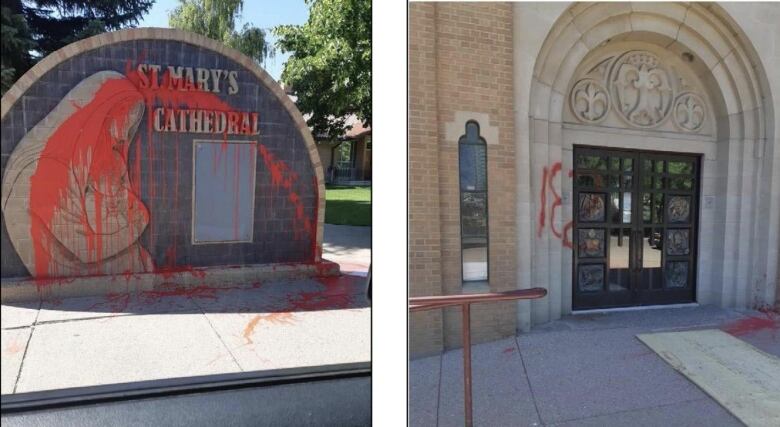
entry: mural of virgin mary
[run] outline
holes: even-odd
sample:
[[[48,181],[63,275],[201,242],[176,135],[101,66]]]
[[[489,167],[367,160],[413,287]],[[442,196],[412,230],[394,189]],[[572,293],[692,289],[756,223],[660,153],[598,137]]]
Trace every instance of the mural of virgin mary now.
[[[128,172],[128,150],[144,114],[144,98],[131,81],[121,74],[113,71],[101,71],[86,78],[68,92],[55,108],[23,137],[9,158],[2,181],[2,210],[11,242],[31,275],[35,277],[63,277],[150,271],[154,268],[150,255],[137,241],[149,222],[149,213],[131,184]]]

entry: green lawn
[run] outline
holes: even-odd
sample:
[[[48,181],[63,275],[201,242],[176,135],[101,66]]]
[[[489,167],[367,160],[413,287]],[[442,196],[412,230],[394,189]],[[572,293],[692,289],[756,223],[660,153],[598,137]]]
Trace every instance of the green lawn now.
[[[326,199],[325,222],[329,224],[364,226],[371,226],[371,187],[343,186],[334,186],[330,185],[326,187]]]

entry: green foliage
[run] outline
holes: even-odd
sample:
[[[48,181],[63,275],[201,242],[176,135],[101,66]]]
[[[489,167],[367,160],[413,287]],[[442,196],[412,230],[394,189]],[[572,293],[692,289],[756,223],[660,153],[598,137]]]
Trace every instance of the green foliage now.
[[[3,93],[20,77],[41,58],[75,41],[104,32],[137,25],[139,18],[151,8],[153,0],[2,0],[2,68],[0,72]]]
[[[331,224],[361,226],[371,226],[371,187],[343,186],[329,186],[326,187],[325,223]]]
[[[25,13],[28,24],[33,32],[37,51],[44,56],[68,44],[93,35],[126,27],[137,25],[140,17],[150,9],[154,1],[150,0],[34,0],[25,2]]]
[[[27,70],[31,65],[32,60],[30,56],[29,52],[35,45],[32,39],[30,32],[23,15],[20,10],[16,14],[10,7],[3,6],[0,10],[0,46],[2,50],[2,55],[0,58],[0,87],[3,94],[7,91],[17,78],[17,70]]]
[[[307,122],[316,135],[324,135],[332,139],[340,138],[349,128],[345,123],[345,118],[354,113],[365,126],[371,125],[371,0],[306,0],[309,7],[309,18],[307,23],[301,26],[287,25],[275,27],[274,32],[279,38],[277,45],[282,51],[292,53],[284,68],[281,80],[292,86],[297,98],[296,103],[301,111],[313,114]]]
[[[265,59],[273,57],[274,53],[273,47],[266,40],[266,33],[262,29],[246,24],[239,30],[235,29],[236,21],[240,16],[243,6],[243,0],[179,0],[179,4],[169,15],[169,23],[171,27],[194,32],[224,43],[229,46],[238,50],[260,63],[264,63]]]

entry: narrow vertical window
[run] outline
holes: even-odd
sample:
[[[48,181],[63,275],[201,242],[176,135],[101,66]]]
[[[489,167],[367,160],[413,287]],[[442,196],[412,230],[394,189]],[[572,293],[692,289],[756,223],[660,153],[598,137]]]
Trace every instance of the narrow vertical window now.
[[[475,121],[467,121],[465,128],[465,134],[459,138],[459,164],[462,261],[462,276],[464,282],[483,281],[488,281],[488,214],[487,191],[487,164],[486,141],[480,135],[479,124]]]

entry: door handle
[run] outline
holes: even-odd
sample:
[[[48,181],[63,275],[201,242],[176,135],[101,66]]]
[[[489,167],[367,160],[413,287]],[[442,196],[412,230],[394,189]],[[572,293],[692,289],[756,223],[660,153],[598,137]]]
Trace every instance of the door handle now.
[[[635,266],[634,271],[638,273],[642,271],[644,242],[643,241],[643,234],[642,230],[635,230],[634,234],[635,242],[636,253],[635,260]]]

